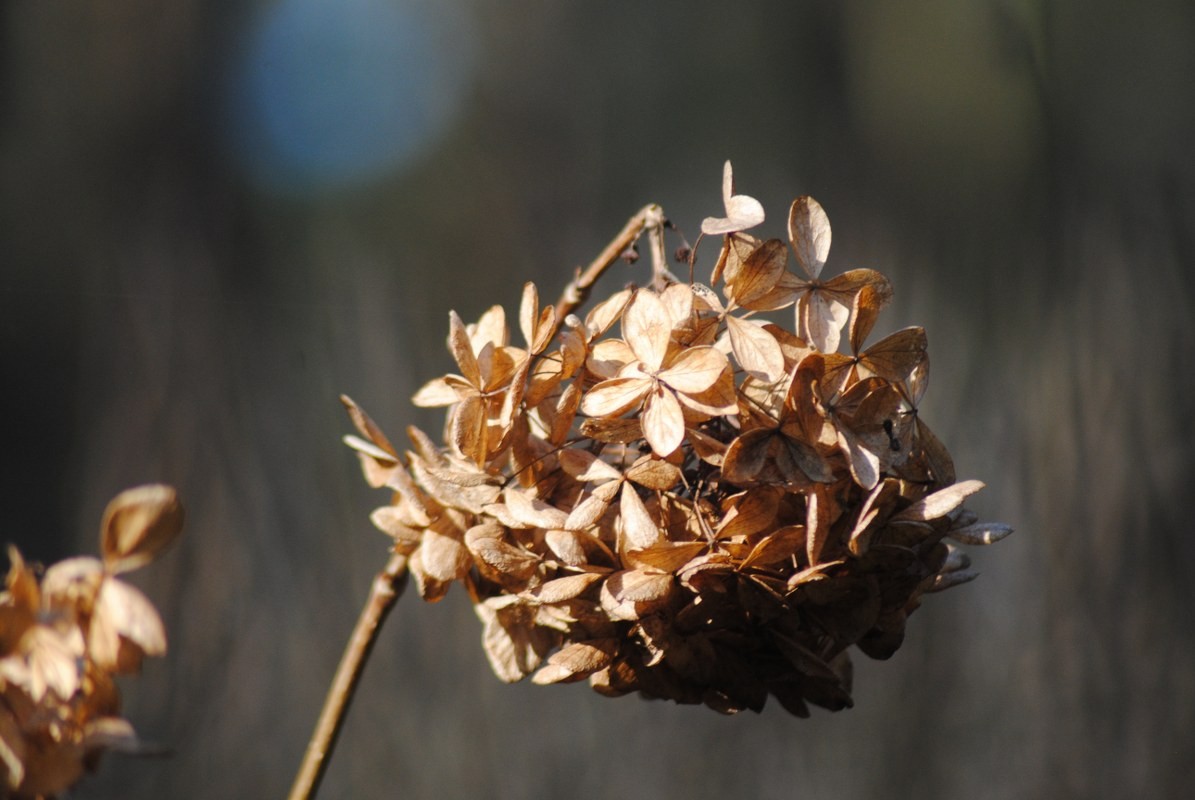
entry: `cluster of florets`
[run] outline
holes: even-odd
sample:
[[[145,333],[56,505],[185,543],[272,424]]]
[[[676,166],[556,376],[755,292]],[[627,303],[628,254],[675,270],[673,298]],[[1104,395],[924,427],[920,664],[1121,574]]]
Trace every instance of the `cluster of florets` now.
[[[143,657],[163,655],[167,646],[163,625],[152,603],[135,587],[115,577],[152,561],[181,531],[183,513],[174,490],[161,484],[126,490],[111,501],[104,514],[101,535],[102,558],[76,557],[53,564],[41,575],[23,559],[15,547],[9,547],[10,566],[0,604],[0,796],[30,798],[57,795],[74,784],[109,749],[135,753],[145,751],[129,722],[120,716],[120,697],[114,677],[139,671]]]
[[[849,647],[885,659],[901,645],[907,617],[923,595],[975,577],[955,542],[985,544],[1010,532],[1006,526],[980,523],[961,504],[983,484],[956,481],[950,455],[917,414],[928,375],[925,331],[912,326],[865,345],[878,314],[893,295],[887,278],[870,268],[821,279],[830,244],[829,221],[816,201],[802,196],[790,208],[787,241],[758,239],[742,231],[763,222],[763,209],[751,198],[733,193],[728,163],[724,183],[726,217],[706,219],[702,235],[722,237],[722,247],[708,285],[678,281],[657,265],[649,285],[621,289],[580,318],[560,313],[569,302],[541,309],[534,284],[525,285],[518,320],[523,346],[511,345],[505,312],[496,305],[470,326],[451,313],[448,345],[460,371],[428,382],[412,399],[416,405],[448,408],[443,445],[411,427],[412,449],[401,453],[352,400],[344,400],[362,437],[349,437],[373,486],[393,489],[392,502],[372,513],[373,522],[393,539],[425,600],[437,600],[458,580],[465,586],[484,625],[484,648],[499,678],[550,683],[586,680],[603,695],[635,693],[732,711],[762,708],[769,693],[793,714],[807,715],[809,703],[835,710],[851,705]],[[760,316],[795,307],[792,330]],[[803,275],[789,271],[790,251]]]

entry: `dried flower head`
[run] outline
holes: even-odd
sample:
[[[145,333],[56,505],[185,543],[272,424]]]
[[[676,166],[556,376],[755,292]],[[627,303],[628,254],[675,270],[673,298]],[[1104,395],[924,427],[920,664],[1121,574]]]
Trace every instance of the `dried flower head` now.
[[[0,796],[37,797],[56,795],[73,785],[109,748],[133,753],[143,750],[129,722],[120,716],[120,697],[113,676],[138,672],[143,657],[163,655],[166,649],[165,629],[154,607],[141,592],[116,576],[150,562],[176,538],[182,527],[183,513],[174,489],[163,485],[146,485],[122,492],[107,505],[101,528],[101,558],[73,557],[47,568],[41,578],[13,546],[9,548],[10,567],[0,602],[0,780]]]
[[[818,202],[802,196],[790,208],[787,240],[760,240],[742,231],[764,222],[763,208],[754,198],[735,194],[729,162],[722,181],[726,217],[705,219],[702,233],[723,238],[709,284],[677,282],[656,255],[650,283],[616,292],[580,318],[569,314],[594,278],[580,275],[557,307],[540,310],[535,285],[526,284],[518,320],[525,346],[511,345],[504,310],[496,305],[470,326],[451,313],[448,346],[461,371],[428,382],[413,398],[417,405],[449,408],[442,445],[411,427],[411,448],[400,452],[356,404],[343,397],[361,437],[350,436],[371,485],[394,492],[371,518],[405,556],[421,596],[436,601],[457,581],[465,586],[484,625],[483,642],[491,664],[501,679],[553,683],[586,680],[603,695],[631,693],[707,705],[725,713],[762,708],[769,694],[795,715],[807,716],[809,703],[834,710],[851,706],[851,646],[874,658],[889,658],[901,644],[908,616],[924,595],[974,578],[957,543],[986,544],[1009,534],[1007,526],[979,522],[962,504],[982,483],[956,480],[949,454],[917,414],[928,374],[925,331],[914,326],[865,345],[893,290],[883,274],[862,268],[823,279],[831,239],[829,221]],[[794,307],[792,330],[758,316]],[[659,207],[647,207],[644,229],[662,237]],[[802,273],[790,271],[790,250]]]

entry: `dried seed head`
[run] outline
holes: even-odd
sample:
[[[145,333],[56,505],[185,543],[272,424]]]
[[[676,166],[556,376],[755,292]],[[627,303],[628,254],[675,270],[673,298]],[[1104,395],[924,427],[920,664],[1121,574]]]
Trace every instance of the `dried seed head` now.
[[[396,492],[372,519],[406,553],[424,599],[438,600],[457,580],[465,585],[483,621],[486,653],[501,679],[553,683],[586,680],[603,695],[638,693],[730,711],[761,708],[769,694],[795,715],[807,716],[809,703],[834,710],[851,706],[850,647],[882,659],[896,651],[922,595],[973,579],[967,557],[944,539],[971,545],[995,542],[1011,532],[1007,526],[979,522],[960,505],[983,484],[956,480],[949,454],[917,414],[928,376],[925,331],[909,327],[864,346],[893,290],[886,277],[870,269],[823,278],[832,239],[827,215],[813,198],[801,197],[790,208],[787,243],[741,233],[765,220],[758,201],[735,192],[729,163],[722,182],[726,217],[705,219],[703,234],[724,238],[709,284],[678,284],[658,273],[651,285],[619,291],[559,332],[554,316],[538,310],[538,292],[526,284],[519,319],[527,349],[512,346],[500,308],[468,327],[453,313],[449,345],[461,371],[427,383],[414,401],[449,408],[442,446],[413,430],[414,450],[403,459],[350,400],[356,426],[371,442],[353,438],[370,482]],[[751,316],[795,306],[793,331]]]
[[[112,676],[138,672],[143,657],[162,655],[166,648],[165,630],[155,608],[140,591],[115,576],[153,560],[179,535],[183,512],[175,491],[169,486],[153,485],[127,490],[112,500],[105,511],[101,528],[102,561],[91,557],[74,557],[50,566],[40,581],[15,548],[9,548],[10,569],[0,601],[0,796],[38,797],[62,794],[95,765],[102,751],[113,749],[132,754],[145,751],[128,722],[120,717],[120,698]]]

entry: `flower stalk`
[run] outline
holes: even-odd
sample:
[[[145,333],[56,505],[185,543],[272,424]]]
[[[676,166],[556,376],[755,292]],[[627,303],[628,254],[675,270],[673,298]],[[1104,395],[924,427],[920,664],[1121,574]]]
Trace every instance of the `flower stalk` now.
[[[329,763],[337,740],[366,663],[384,621],[402,593],[407,581],[407,556],[393,552],[383,570],[374,578],[369,596],[353,631],[335,674],[318,721],[289,795],[290,800],[307,800],[315,795]]]

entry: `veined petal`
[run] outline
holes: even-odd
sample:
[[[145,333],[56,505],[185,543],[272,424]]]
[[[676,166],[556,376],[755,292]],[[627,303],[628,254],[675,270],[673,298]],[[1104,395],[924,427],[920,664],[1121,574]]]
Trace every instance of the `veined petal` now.
[[[933,493],[911,505],[894,516],[892,520],[930,520],[945,516],[961,505],[966,498],[984,488],[985,484],[977,480],[968,480],[957,483]]]
[[[904,381],[916,366],[924,359],[927,346],[925,330],[917,325],[893,333],[868,348],[861,357],[861,364],[873,374],[892,382]]]
[[[797,304],[797,322],[799,335],[822,353],[832,353],[838,350],[842,330],[849,318],[850,308],[835,298],[819,291],[817,287],[813,287]]]
[[[550,335],[555,327],[555,308],[550,305],[540,310],[538,291],[533,282],[528,282],[524,285],[519,314],[519,325],[531,355],[539,354],[546,348],[551,339]]]
[[[637,358],[631,348],[622,339],[603,339],[595,344],[590,351],[586,361],[586,367],[597,376],[604,379],[615,377],[626,364],[635,361]]]
[[[836,431],[840,448],[847,457],[849,469],[856,483],[868,490],[872,490],[879,481],[880,459],[875,453],[868,449],[855,433],[846,427],[837,427]]]
[[[466,380],[476,386],[481,386],[480,370],[468,332],[464,324],[455,311],[450,311],[449,349],[461,370],[463,375]]]
[[[649,395],[641,417],[645,437],[655,453],[661,457],[669,456],[683,442],[684,432],[684,418],[679,402],[673,393],[665,387],[656,386]]]
[[[652,518],[646,507],[633,485],[624,482],[621,489],[619,515],[621,529],[619,541],[620,550],[625,551],[646,549],[659,541],[661,533],[657,524]]]
[[[769,382],[777,380],[785,371],[785,360],[779,344],[773,335],[751,321],[743,320],[729,315],[726,319],[731,347],[740,366],[750,374],[762,381]]]
[[[622,475],[621,471],[586,450],[571,448],[565,448],[557,454],[562,469],[568,474],[578,480],[586,482],[618,480]]]
[[[734,382],[731,374],[729,370],[721,373],[718,379],[708,388],[701,392],[682,392],[676,397],[683,406],[707,418],[712,416],[732,414],[737,410],[737,402]]]
[[[606,333],[623,314],[632,294],[632,289],[623,289],[606,299],[596,304],[585,318],[585,326],[593,337]]]
[[[567,513],[537,498],[531,498],[518,489],[508,487],[504,493],[506,505],[512,515],[525,527],[550,529],[563,527],[567,518]]]
[[[659,379],[678,391],[688,393],[699,393],[713,385],[728,365],[725,355],[714,347],[704,346],[684,350],[662,371],[658,375]]]
[[[890,301],[893,295],[891,284],[886,281],[863,284],[856,292],[852,302],[853,308],[849,332],[850,345],[852,352],[859,353],[879,314]]]
[[[454,407],[449,425],[450,431],[450,440],[460,454],[479,465],[484,463],[486,455],[485,449],[485,430],[487,421],[484,401],[480,395],[472,395]]]
[[[761,224],[765,218],[764,209],[758,200],[745,195],[735,195],[731,162],[727,161],[724,166],[722,194],[726,214],[725,218],[709,217],[702,221],[701,231],[708,236],[720,235],[748,229]]]
[[[693,309],[694,297],[692,289],[686,284],[679,283],[668,286],[660,295],[660,299],[664,306],[671,323],[670,327],[674,328],[688,320]]]
[[[787,259],[787,249],[783,242],[777,239],[771,239],[756,248],[737,271],[729,288],[735,301],[743,306],[750,304],[768,294],[776,285],[785,271]]]
[[[652,389],[652,381],[646,378],[631,377],[627,378],[614,378],[600,382],[585,395],[581,402],[581,412],[590,417],[603,417],[616,416],[624,413],[637,404]]]
[[[623,337],[638,359],[642,361],[648,371],[658,370],[663,362],[669,343],[672,325],[666,307],[655,293],[641,288],[636,294],[627,308],[623,318]]]
[[[831,244],[831,231],[828,218],[820,204],[811,197],[803,196],[794,201],[790,209],[788,228],[791,243],[798,260],[807,274],[814,279],[818,277],[827,259]]]
[[[420,407],[439,407],[452,405],[462,399],[462,395],[459,390],[459,384],[470,386],[461,379],[456,385],[445,376],[430,381],[420,388],[410,400],[414,405]],[[470,387],[472,393],[477,393],[475,388]]]
[[[505,309],[499,305],[494,305],[485,312],[474,325],[467,326],[474,353],[480,352],[487,343],[499,347],[507,345],[509,336],[505,318]]]

